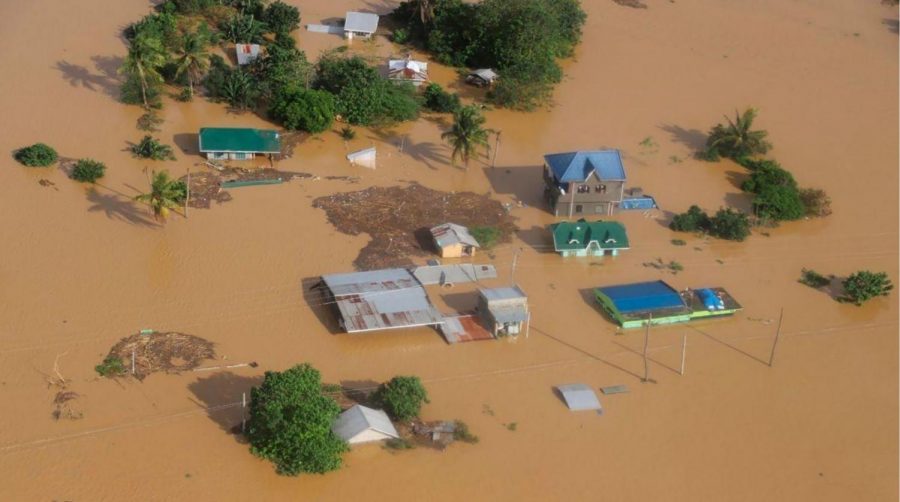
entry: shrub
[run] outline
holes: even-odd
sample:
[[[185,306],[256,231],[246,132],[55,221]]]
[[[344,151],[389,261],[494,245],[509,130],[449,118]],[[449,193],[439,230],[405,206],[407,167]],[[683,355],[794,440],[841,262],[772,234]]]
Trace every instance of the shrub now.
[[[356,136],[356,131],[349,126],[345,126],[340,130],[340,134],[343,139],[348,141],[353,140]]]
[[[796,190],[797,184],[794,178],[790,172],[782,168],[778,162],[766,159],[758,160],[745,158],[739,160],[740,164],[751,171],[750,177],[742,183],[741,189],[747,192],[754,193],[760,193],[767,188],[774,186],[781,186],[794,188]]]
[[[163,144],[156,139],[149,135],[145,135],[139,143],[132,145],[131,150],[133,155],[137,157],[155,160],[175,160],[171,146]]]
[[[280,0],[277,0],[266,7],[263,15],[262,20],[272,32],[279,34],[288,34],[299,27],[300,21],[300,11],[295,7],[285,3]]]
[[[347,450],[347,445],[331,431],[331,425],[341,411],[335,400],[322,395],[320,373],[308,364],[302,364],[281,372],[266,371],[262,385],[251,390],[250,417],[247,423],[247,437],[251,445],[251,452],[275,463],[278,474],[297,475],[302,472],[313,473],[322,473],[340,468],[341,454]]]
[[[801,218],[806,214],[806,209],[800,197],[799,191],[795,188],[788,186],[770,186],[762,190],[759,194],[755,196],[752,203],[754,208],[754,212],[761,218],[775,220],[775,221],[794,220]]]
[[[669,226],[672,230],[685,232],[706,231],[709,226],[709,216],[697,206],[693,204],[686,212],[675,216]]]
[[[880,296],[888,296],[893,286],[886,273],[882,272],[876,273],[870,271],[863,270],[850,275],[848,278],[843,281],[844,295],[840,300],[853,303],[858,306],[871,299]]]
[[[831,280],[827,277],[820,274],[813,270],[804,268],[801,272],[801,277],[798,282],[816,289],[824,287],[830,284]]]
[[[416,446],[410,441],[404,438],[389,438],[385,443],[385,448],[392,450],[401,450],[412,449]]]
[[[500,238],[501,232],[498,228],[487,226],[480,226],[478,227],[474,227],[470,229],[470,233],[483,249],[490,249],[496,245]]]
[[[357,56],[346,58],[331,54],[321,58],[318,65],[316,88],[327,91],[335,96],[337,112],[349,123],[355,125],[368,125],[416,119],[419,109],[419,105],[414,87],[407,83],[397,85],[381,77],[376,69],[370,66],[361,58]]]
[[[381,385],[377,392],[376,400],[383,405],[388,414],[398,420],[407,420],[417,417],[423,403],[429,402],[426,390],[418,377],[414,376],[396,376],[389,381]]]
[[[253,14],[249,14],[242,12],[238,12],[220,24],[219,29],[227,40],[236,43],[265,43],[263,35],[267,30],[265,24],[257,19]]]
[[[460,100],[458,95],[454,93],[447,93],[438,83],[430,83],[426,88],[424,92],[424,106],[433,111],[441,113],[452,113],[460,108]]]
[[[709,234],[726,240],[743,241],[746,237],[750,235],[750,225],[748,216],[741,212],[728,207],[720,210],[709,220]]]
[[[51,147],[42,143],[37,143],[20,149],[15,152],[14,157],[18,162],[26,166],[35,167],[44,167],[49,166],[56,162],[58,158],[57,152]]]
[[[801,189],[799,193],[800,198],[805,208],[807,216],[814,217],[823,217],[831,214],[831,199],[824,190],[808,188],[806,189]]]
[[[404,28],[398,28],[392,31],[391,37],[392,41],[398,44],[404,44],[409,41],[410,35],[409,31]]]
[[[143,105],[143,101],[140,78],[136,75],[128,74],[125,79],[120,88],[120,99],[124,104],[139,105]],[[162,107],[161,95],[162,95],[160,88],[154,81],[148,81],[148,85],[146,89],[148,104],[150,108],[158,109]]]
[[[121,359],[114,356],[107,356],[100,365],[95,366],[95,370],[101,377],[111,377],[120,376],[126,374],[126,369]]]
[[[455,440],[456,440],[472,444],[479,443],[479,437],[471,433],[468,426],[465,422],[458,420],[455,423],[455,427],[453,435]]]
[[[335,114],[335,105],[334,98],[330,93],[323,91],[306,89],[297,85],[291,85],[280,90],[276,93],[269,111],[271,116],[282,124],[285,128],[293,130],[302,130],[315,134],[326,130],[331,127]]]
[[[74,180],[81,182],[86,182],[93,183],[97,180],[103,177],[106,167],[103,163],[92,159],[81,159],[76,162],[71,175]]]
[[[670,241],[672,245],[679,246],[685,246],[687,242],[681,239],[673,239]]]

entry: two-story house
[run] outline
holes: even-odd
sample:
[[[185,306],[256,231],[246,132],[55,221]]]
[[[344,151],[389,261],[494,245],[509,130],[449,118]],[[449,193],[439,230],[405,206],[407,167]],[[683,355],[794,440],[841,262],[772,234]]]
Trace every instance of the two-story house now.
[[[611,215],[623,199],[626,176],[619,150],[598,150],[562,153],[545,155],[544,177],[545,185],[545,195],[550,207],[556,216],[579,217],[589,215]]]

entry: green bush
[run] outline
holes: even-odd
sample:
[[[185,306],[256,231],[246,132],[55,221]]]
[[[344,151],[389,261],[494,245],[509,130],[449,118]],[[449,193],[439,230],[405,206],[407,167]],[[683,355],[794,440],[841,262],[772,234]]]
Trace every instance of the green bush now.
[[[758,194],[767,188],[774,186],[782,186],[797,189],[797,184],[794,178],[790,172],[782,168],[777,161],[765,159],[757,160],[745,158],[739,160],[742,166],[751,171],[750,177],[742,183],[741,187],[744,191]]]
[[[501,232],[497,227],[483,226],[475,227],[470,229],[470,233],[483,249],[490,249],[496,245],[501,236]]]
[[[392,31],[391,37],[392,41],[398,44],[404,44],[409,41],[410,35],[409,31],[404,28],[398,28]]]
[[[300,11],[295,7],[285,3],[280,0],[277,0],[266,7],[263,15],[262,20],[272,32],[279,34],[288,34],[299,27],[300,21]]]
[[[171,146],[163,144],[156,139],[149,135],[145,135],[139,143],[132,145],[131,150],[134,156],[141,158],[156,160],[176,160]]]
[[[355,139],[356,135],[356,131],[349,126],[345,126],[340,130],[340,134],[343,139],[349,141]]]
[[[892,283],[885,272],[876,273],[869,271],[863,270],[852,274],[843,281],[844,295],[840,300],[853,303],[858,306],[873,298],[880,296],[888,296],[893,287]]]
[[[686,212],[675,216],[669,226],[672,230],[686,232],[707,231],[709,227],[709,216],[696,205],[692,205]]]
[[[95,370],[101,377],[111,377],[120,376],[126,374],[126,369],[123,362],[120,358],[112,356],[107,356],[100,365],[95,366]]]
[[[79,159],[76,163],[72,171],[71,177],[76,181],[93,183],[97,180],[103,177],[106,167],[103,163],[92,159]]]
[[[238,12],[220,24],[219,29],[227,40],[236,43],[264,43],[263,34],[268,31],[266,25],[257,19],[254,15],[243,12]]]
[[[14,157],[18,162],[26,166],[35,167],[43,167],[50,166],[58,160],[58,153],[51,147],[42,143],[38,143],[20,149],[15,152]]]
[[[777,221],[790,220],[795,220],[803,217],[806,213],[806,209],[800,197],[800,193],[795,187],[789,186],[777,186],[764,187],[754,198],[752,202],[755,214],[760,217]]]
[[[455,440],[456,440],[472,444],[478,443],[479,439],[477,435],[472,434],[467,424],[463,421],[457,420],[455,423],[455,427],[453,435]],[[515,430],[514,428],[509,430]]]
[[[334,399],[322,395],[320,373],[308,364],[302,364],[281,372],[266,371],[262,385],[251,390],[250,417],[247,423],[247,436],[253,453],[274,463],[279,474],[288,475],[297,475],[301,473],[322,473],[340,468],[342,454],[348,447],[330,428],[341,411]]]
[[[458,94],[446,92],[438,83],[430,83],[426,88],[424,92],[424,106],[433,111],[441,113],[452,113],[456,111],[460,108],[460,99]]]
[[[731,208],[725,208],[718,211],[709,221],[709,234],[722,239],[737,241],[743,241],[746,237],[750,235],[750,223],[747,215]]]
[[[427,392],[419,378],[415,376],[396,376],[379,387],[376,398],[390,415],[397,420],[407,420],[417,417],[423,404],[429,402]]]
[[[824,190],[807,188],[808,189],[801,189],[799,193],[800,198],[805,208],[807,216],[814,217],[823,217],[831,214],[831,199]]]
[[[355,125],[372,125],[411,120],[417,117],[420,105],[414,87],[407,83],[397,85],[381,77],[376,69],[370,66],[359,56],[346,58],[331,54],[323,57],[319,60],[316,87],[335,95],[337,112],[349,123]]]
[[[276,93],[269,111],[271,116],[286,128],[292,130],[301,130],[316,134],[327,130],[331,127],[335,114],[335,106],[334,97],[328,92],[316,90],[306,89],[298,85],[291,85],[281,89]]]
[[[830,284],[831,280],[827,277],[818,273],[813,270],[804,268],[801,272],[801,277],[798,282],[816,289],[824,287]]]

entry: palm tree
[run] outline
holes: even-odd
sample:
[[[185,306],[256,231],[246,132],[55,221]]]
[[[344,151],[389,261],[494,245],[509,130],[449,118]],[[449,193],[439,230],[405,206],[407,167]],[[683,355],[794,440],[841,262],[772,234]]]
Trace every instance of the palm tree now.
[[[486,120],[475,106],[471,105],[461,108],[454,113],[454,123],[450,130],[442,133],[441,138],[448,141],[452,148],[452,160],[455,166],[457,158],[462,158],[467,167],[470,158],[478,152],[479,146],[489,152],[490,148],[488,141],[489,134],[494,131],[482,127]]]
[[[414,0],[414,9],[419,15],[422,24],[424,25],[433,20],[435,16],[434,5],[431,0]]]
[[[158,70],[166,63],[166,55],[160,40],[154,37],[138,34],[130,43],[127,56],[119,72],[135,75],[140,79],[144,108],[149,109],[147,94],[148,85],[152,83],[161,83],[163,79]]]
[[[717,124],[710,132],[706,145],[704,156],[710,160],[715,160],[721,155],[735,159],[756,154],[765,154],[772,145],[765,140],[767,132],[763,130],[750,130],[757,113],[755,109],[749,108],[742,114],[736,110],[735,121],[726,116],[727,125]]]
[[[186,196],[186,188],[183,182],[170,178],[168,171],[154,172],[152,178],[150,193],[141,194],[133,198],[137,201],[147,203],[151,208],[155,216],[159,219],[165,220],[169,214],[169,210],[179,207],[183,202]]]
[[[209,68],[209,54],[207,50],[207,42],[205,38],[198,33],[188,33],[182,40],[181,46],[179,50],[177,75],[187,74],[189,86],[189,95],[192,99],[194,94],[193,87],[194,80],[199,78]]]

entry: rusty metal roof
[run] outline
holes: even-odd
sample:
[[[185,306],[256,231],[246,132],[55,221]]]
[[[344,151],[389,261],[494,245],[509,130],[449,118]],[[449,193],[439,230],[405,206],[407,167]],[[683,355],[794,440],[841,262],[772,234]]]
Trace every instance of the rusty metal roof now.
[[[440,325],[443,321],[441,315],[431,303],[424,288],[408,270],[399,268],[354,273],[325,275],[321,278],[335,298],[336,305],[340,313],[342,326],[348,333],[431,325]]]

